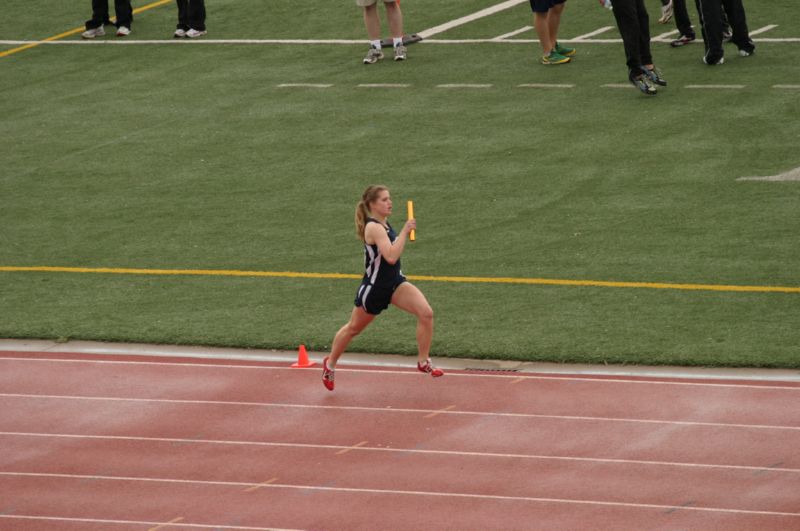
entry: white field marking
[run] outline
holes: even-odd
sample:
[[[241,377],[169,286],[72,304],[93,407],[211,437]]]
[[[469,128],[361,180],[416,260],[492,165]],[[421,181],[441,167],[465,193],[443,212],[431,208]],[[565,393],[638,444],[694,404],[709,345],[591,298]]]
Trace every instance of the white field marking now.
[[[378,494],[467,499],[527,502],[633,508],[638,509],[655,509],[662,510],[677,509],[704,512],[790,517],[800,517],[800,513],[691,506],[682,506],[588,500],[494,495],[448,492],[332,487],[312,485],[293,485],[276,483],[265,486],[266,489],[281,489],[308,490],[365,494]],[[0,472],[0,476],[58,479],[96,480],[153,483],[158,483],[234,487],[242,487],[252,485],[250,483],[227,481],[195,480],[168,478],[153,478],[91,475],[38,473],[12,472]]]
[[[351,451],[365,446],[369,441],[364,440],[352,446],[346,447],[343,448],[336,452],[335,455],[342,455]]]
[[[455,405],[450,405],[446,407],[439,410],[434,411],[425,415],[424,418],[431,418],[436,416],[442,413],[452,410],[457,406]]]
[[[704,84],[702,85],[687,85],[683,88],[690,89],[731,89],[735,90],[744,89],[746,85],[730,84],[729,85],[723,84]]]
[[[0,514],[0,518],[21,520],[36,521],[81,523],[96,524],[151,526],[153,525],[165,527],[167,526],[171,527],[213,529],[224,529],[254,531],[302,531],[289,529],[237,526],[233,526],[213,524],[193,524],[183,522],[177,525],[169,525],[164,523],[145,521],[119,520],[101,519],[57,517],[52,516],[18,515]]]
[[[622,88],[620,89],[637,88],[630,84],[615,84],[611,83],[613,84],[605,84],[601,86],[604,88]]]
[[[779,89],[800,89],[800,85],[791,85],[779,84],[777,85],[773,85],[772,88]]]
[[[356,448],[339,445],[256,441],[214,440],[127,436],[14,432],[0,432],[0,436],[78,439],[92,439],[110,441],[128,441],[166,443],[191,445],[196,444],[299,449],[328,450],[341,450],[350,449],[358,451],[459,457],[475,457],[505,459],[521,459],[586,463],[614,464],[705,469],[713,469],[754,472],[776,472],[800,474],[800,469],[761,466],[659,461],[544,455],[461,451],[453,450],[431,450],[360,446]],[[250,484],[251,488],[276,482],[277,477],[264,483],[255,485]]]
[[[243,492],[252,492],[258,489],[274,483],[278,481],[278,477],[274,477],[264,482],[254,485],[251,487],[244,489],[243,488]]]
[[[490,88],[494,85],[490,84],[440,84],[435,86],[438,88],[470,88],[481,89]]]
[[[658,35],[652,38],[652,40],[662,41],[665,40],[673,40],[674,38],[679,32],[676,28],[675,30],[669,31]]]
[[[706,427],[761,430],[800,431],[800,426],[788,426],[669,420],[569,415],[556,415],[525,413],[509,413],[451,410],[438,410],[407,408],[355,406],[331,406],[312,404],[275,403],[259,402],[227,401],[120,397],[110,397],[0,393],[0,398],[22,398],[40,400],[75,400],[117,402],[129,402],[147,404],[171,404],[274,408],[338,411],[351,411],[381,413],[401,413],[424,414],[433,413],[451,415],[504,418],[537,419],[547,419],[589,422],[610,422],[697,427]]]
[[[176,517],[168,522],[151,527],[148,531],[158,531],[159,529],[163,529],[184,520],[184,517]]]
[[[598,29],[589,33],[571,39],[571,42],[580,42],[595,36],[606,32],[614,28],[613,26],[606,26]]]
[[[442,33],[451,29],[468,23],[494,14],[504,10],[509,9],[523,3],[525,3],[529,0],[508,0],[471,14],[428,29],[418,32],[419,36],[425,39],[437,34]]]
[[[495,37],[490,40],[496,41],[500,41],[520,34],[535,29],[529,25],[521,28],[517,30]]]
[[[391,83],[369,83],[365,84],[360,84],[356,86],[363,88],[407,88],[411,86],[410,84],[406,84],[398,83],[395,84]]]
[[[67,45],[95,46],[100,45],[146,45],[163,44],[188,46],[205,44],[242,45],[342,45],[365,44],[365,39],[216,39],[202,39],[184,40],[180,39],[158,40],[134,40],[116,39],[107,41],[85,40],[62,40],[52,41],[30,40],[0,40],[0,45],[25,45],[29,44],[62,46]],[[482,38],[480,39],[425,39],[419,44],[484,44],[488,43],[525,44],[538,43],[537,39],[512,39]],[[576,38],[559,39],[559,42],[570,43],[613,44],[623,43],[621,38],[605,39],[592,39],[580,36]],[[800,43],[800,37],[794,38],[760,38],[752,39],[756,43]],[[651,38],[655,42],[669,42],[670,39]]]
[[[549,380],[578,381],[588,383],[622,383],[644,385],[658,385],[758,389],[800,391],[800,386],[733,384],[701,382],[677,382],[614,378],[597,378],[590,374],[585,376],[560,376],[527,375],[523,377],[533,380]],[[297,372],[296,368],[286,366],[278,367],[271,366],[187,363],[104,360],[85,360],[49,358],[21,358],[0,356],[0,361],[75,363],[82,363],[104,365],[135,365],[185,367],[219,369],[277,370]],[[341,368],[337,366],[337,370],[357,373],[400,375],[418,377],[417,371],[411,370],[386,370]],[[520,377],[519,373],[512,375],[477,373],[448,373],[448,377],[468,378],[508,379]],[[740,380],[743,378],[729,377],[716,377],[722,380]],[[699,376],[700,379],[715,379],[711,376]],[[665,378],[680,378],[680,376],[661,376]]]
[[[0,44],[47,44],[70,45],[87,45],[91,46],[106,45],[164,45],[168,44],[183,46],[205,44],[289,44],[314,45],[326,45],[335,44],[339,45],[368,44],[366,39],[353,40],[349,39],[202,39],[134,40],[115,39],[113,40],[75,40],[41,41],[34,40],[24,41],[0,41]]]
[[[286,83],[277,85],[280,88],[329,88],[333,86],[332,84],[316,83]]]
[[[776,24],[771,24],[755,30],[751,31],[749,31],[749,35],[751,36],[761,34],[771,30],[779,26]]]
[[[738,181],[764,181],[777,182],[800,181],[800,167],[794,169],[777,175],[756,177],[741,177],[736,180]]]
[[[555,88],[559,89],[564,88],[573,88],[576,86],[573,84],[557,84],[535,83],[528,84],[520,84],[516,86],[519,88]]]

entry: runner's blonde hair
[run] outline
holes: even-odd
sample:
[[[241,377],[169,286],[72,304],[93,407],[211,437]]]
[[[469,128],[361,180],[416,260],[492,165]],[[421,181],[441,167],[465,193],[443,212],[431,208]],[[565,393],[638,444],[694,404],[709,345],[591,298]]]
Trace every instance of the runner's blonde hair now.
[[[389,189],[385,186],[381,185],[371,185],[365,189],[360,200],[355,209],[355,223],[357,236],[363,243],[365,240],[365,229],[368,217],[370,217],[370,212],[369,205],[377,200],[380,193]]]

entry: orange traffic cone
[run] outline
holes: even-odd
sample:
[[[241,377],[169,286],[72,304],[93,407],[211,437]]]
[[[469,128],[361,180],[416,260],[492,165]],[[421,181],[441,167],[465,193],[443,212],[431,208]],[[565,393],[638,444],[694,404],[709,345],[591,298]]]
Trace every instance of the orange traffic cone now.
[[[296,368],[306,368],[314,366],[315,362],[309,360],[306,349],[305,345],[301,344],[299,348],[298,357],[298,361],[290,366]]]

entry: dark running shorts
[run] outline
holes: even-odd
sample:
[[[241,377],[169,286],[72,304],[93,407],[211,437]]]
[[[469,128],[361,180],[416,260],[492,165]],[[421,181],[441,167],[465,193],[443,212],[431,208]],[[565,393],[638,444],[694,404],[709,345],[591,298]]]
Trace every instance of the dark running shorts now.
[[[397,287],[407,280],[402,277],[397,280],[395,284],[389,287],[375,286],[368,283],[362,283],[358,291],[354,302],[355,306],[361,307],[368,313],[374,315],[378,315],[390,305],[392,296]]]
[[[563,4],[567,0],[529,0],[531,7],[532,11],[538,13],[546,13],[550,9],[556,5]]]

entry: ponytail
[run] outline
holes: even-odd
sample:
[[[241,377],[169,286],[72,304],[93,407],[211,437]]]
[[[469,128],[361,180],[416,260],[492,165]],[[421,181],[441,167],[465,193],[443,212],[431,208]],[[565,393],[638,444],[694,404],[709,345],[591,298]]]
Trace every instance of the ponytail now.
[[[357,237],[363,242],[365,241],[365,229],[367,221],[370,215],[369,205],[376,200],[381,192],[388,189],[387,187],[380,185],[371,185],[363,192],[362,197],[356,206],[355,213],[355,225]]]

